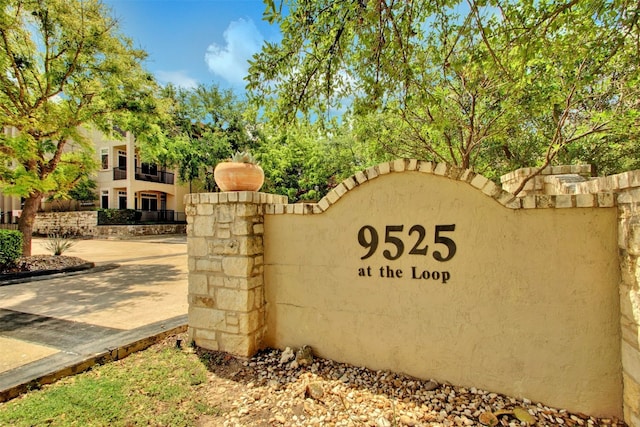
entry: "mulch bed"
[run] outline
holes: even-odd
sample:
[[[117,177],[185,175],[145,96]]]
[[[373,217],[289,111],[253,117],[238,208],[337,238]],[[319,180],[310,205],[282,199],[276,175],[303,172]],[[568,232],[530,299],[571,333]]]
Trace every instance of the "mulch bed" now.
[[[34,256],[22,257],[12,266],[0,270],[0,274],[8,274],[12,273],[56,270],[61,270],[82,265],[87,263],[87,261],[77,257],[44,255],[36,255]]]

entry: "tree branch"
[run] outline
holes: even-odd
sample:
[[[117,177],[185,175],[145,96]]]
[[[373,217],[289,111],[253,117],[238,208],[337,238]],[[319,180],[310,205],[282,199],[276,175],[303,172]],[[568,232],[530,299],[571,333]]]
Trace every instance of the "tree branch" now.
[[[505,77],[510,81],[513,82],[513,79],[502,63],[502,61],[498,58],[489,41],[487,37],[485,29],[482,23],[478,8],[476,2],[473,0],[467,0],[467,4],[468,3],[473,13],[477,23],[482,39],[490,54],[494,61],[503,72]]]

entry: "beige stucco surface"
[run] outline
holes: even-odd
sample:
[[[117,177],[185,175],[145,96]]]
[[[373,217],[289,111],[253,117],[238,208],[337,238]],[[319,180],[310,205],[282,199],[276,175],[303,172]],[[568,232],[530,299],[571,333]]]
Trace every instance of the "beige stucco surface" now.
[[[385,175],[352,189],[321,215],[265,215],[265,295],[267,302],[267,334],[264,345],[278,347],[311,345],[319,356],[376,369],[389,369],[417,376],[514,395],[575,411],[604,416],[621,416],[622,408],[618,285],[620,280],[618,267],[615,208],[531,209],[508,209],[466,183],[439,176],[407,172]],[[455,231],[441,234],[454,240],[457,250],[453,259],[442,263],[433,258],[434,249],[446,253],[444,244],[434,244],[434,226],[455,224]],[[390,234],[404,240],[405,253],[395,261],[383,258],[385,248],[394,252],[392,244],[385,242],[385,226],[403,225],[403,232]],[[367,251],[358,242],[358,231],[367,224],[377,229],[380,247],[371,258],[360,260]],[[418,237],[407,233],[415,223],[426,229],[427,256],[407,254]],[[450,273],[449,281],[412,279],[412,268]],[[380,277],[380,268],[387,269],[402,270],[402,278]],[[371,266],[371,277],[358,274]]]

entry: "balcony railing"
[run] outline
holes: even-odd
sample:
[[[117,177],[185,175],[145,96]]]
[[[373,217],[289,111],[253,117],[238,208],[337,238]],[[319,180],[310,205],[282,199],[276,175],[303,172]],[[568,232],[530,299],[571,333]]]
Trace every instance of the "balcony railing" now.
[[[174,184],[174,174],[170,172],[162,171],[156,171],[152,172],[148,170],[143,171],[143,168],[136,168],[135,179],[145,181],[155,182],[167,184]]]
[[[176,212],[172,210],[146,211],[136,210],[136,220],[140,222],[148,222],[159,223],[166,222],[170,223],[179,222],[185,222],[186,218],[184,212]]]
[[[155,171],[153,172],[145,169],[144,172],[142,168],[135,168],[135,179],[137,180],[167,184],[174,184],[174,178],[175,174],[170,172],[162,171]],[[113,169],[113,179],[116,180],[127,179],[127,171],[123,168],[117,167]]]
[[[113,209],[102,209],[98,211],[98,225],[129,225],[138,224],[161,223],[186,223],[186,217],[184,212],[178,212],[171,210],[148,211],[125,209],[121,210]]]
[[[113,180],[119,180],[126,179],[127,177],[127,172],[125,168],[121,168],[117,167],[113,169]]]

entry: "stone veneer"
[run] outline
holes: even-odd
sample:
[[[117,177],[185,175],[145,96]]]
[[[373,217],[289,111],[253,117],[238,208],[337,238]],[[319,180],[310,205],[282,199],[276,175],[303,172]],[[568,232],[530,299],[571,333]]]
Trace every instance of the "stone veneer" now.
[[[244,357],[252,356],[260,347],[265,327],[265,309],[263,267],[263,241],[265,204],[286,203],[286,197],[254,192],[190,194],[185,196],[188,241],[189,295],[189,339],[204,348],[229,352]]]
[[[567,193],[556,189],[565,185],[570,188],[574,183],[586,181],[591,176],[592,170],[591,165],[563,165],[561,166],[550,166],[543,169],[526,183],[519,196],[539,194],[565,194]],[[519,169],[504,175],[500,178],[502,187],[504,190],[512,193],[516,191],[522,181],[537,172],[537,168],[528,167]]]
[[[152,236],[163,235],[186,234],[186,224],[140,224],[136,225],[103,225],[97,226],[97,231],[94,237],[104,239],[124,239],[137,236]]]
[[[186,234],[186,224],[151,224],[129,225],[97,225],[98,221],[97,211],[72,211],[70,212],[51,212],[45,213],[39,212],[36,216],[33,233],[36,235],[46,236],[55,234],[59,235],[75,237],[88,237],[112,239],[128,238],[134,236],[149,236],[171,234]]]
[[[45,235],[58,234],[68,236],[95,236],[98,232],[98,215],[97,211],[72,211],[70,212],[60,212],[38,213],[34,222],[33,233],[37,235]]]
[[[619,192],[628,189],[640,187],[640,170],[635,170],[618,174],[602,177],[593,178],[580,183],[575,184],[575,188],[564,186],[561,191],[565,193],[587,193],[614,192]]]
[[[621,348],[623,371],[623,391],[625,420],[631,427],[640,427],[640,187],[620,192],[617,198],[618,208],[618,240],[620,252],[621,281],[620,290],[621,332],[622,337]]]
[[[357,186],[386,174],[398,172],[412,171],[441,176],[466,183],[480,191],[505,207],[511,209],[562,208],[572,208],[611,207],[615,206],[615,195],[611,192],[604,192],[596,194],[529,194],[523,197],[517,197],[503,189],[487,178],[468,169],[463,169],[444,163],[437,163],[412,159],[401,159],[373,166],[346,179],[329,192],[326,196],[317,203],[277,204],[267,204],[265,214],[297,214],[302,215],[319,214],[325,211],[348,192]],[[587,170],[588,166],[579,170]]]

